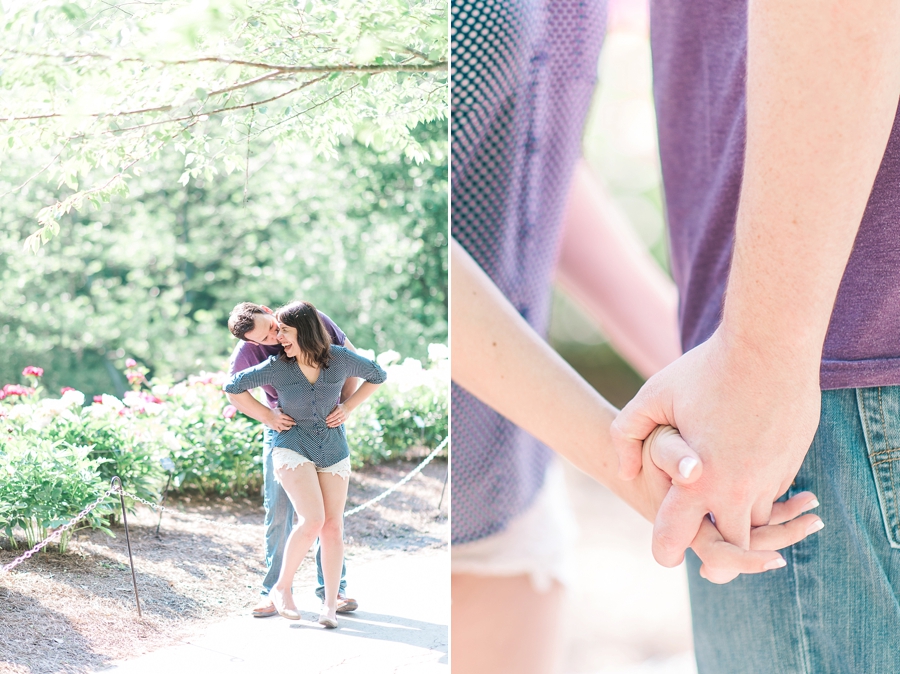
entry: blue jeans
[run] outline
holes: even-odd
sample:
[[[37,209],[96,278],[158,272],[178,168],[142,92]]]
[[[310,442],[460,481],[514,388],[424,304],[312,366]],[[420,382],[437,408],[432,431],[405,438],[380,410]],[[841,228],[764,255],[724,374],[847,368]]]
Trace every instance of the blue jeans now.
[[[267,572],[264,578],[261,595],[267,596],[269,592],[276,582],[280,573],[285,545],[293,526],[294,509],[287,494],[275,479],[272,457],[272,445],[276,432],[266,427],[264,430],[263,445],[264,499],[265,515],[265,548]],[[316,545],[317,583],[316,594],[320,599],[324,599],[324,582],[321,565],[321,552],[317,540]],[[339,592],[344,595],[346,587],[346,563],[342,568]]]
[[[727,585],[714,585],[698,577],[699,559],[689,551],[688,566],[696,654],[699,674],[884,674],[900,672],[900,386],[823,391],[821,420],[814,441],[788,495],[810,489],[822,503],[815,511],[826,524],[823,530],[783,551],[788,566],[762,574],[742,576]]]

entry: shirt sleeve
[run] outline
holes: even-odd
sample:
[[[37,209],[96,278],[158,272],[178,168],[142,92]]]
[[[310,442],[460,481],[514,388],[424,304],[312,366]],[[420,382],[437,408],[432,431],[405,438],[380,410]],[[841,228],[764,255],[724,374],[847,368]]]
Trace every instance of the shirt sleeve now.
[[[380,384],[386,380],[387,376],[385,370],[375,362],[348,350],[344,348],[343,352],[347,370],[347,377],[360,377],[369,383]]]
[[[332,343],[339,346],[344,346],[346,339],[345,333],[325,314],[321,312],[318,312],[323,323],[332,340]]]
[[[249,357],[248,350],[245,346],[247,345],[247,341],[239,340],[232,353],[229,364],[230,366],[230,374],[233,375],[256,364],[255,362],[251,362]]]
[[[255,366],[245,369],[234,374],[224,387],[224,392],[235,394],[244,392],[260,386],[271,385],[274,380],[274,369],[277,356],[271,356],[265,361]]]

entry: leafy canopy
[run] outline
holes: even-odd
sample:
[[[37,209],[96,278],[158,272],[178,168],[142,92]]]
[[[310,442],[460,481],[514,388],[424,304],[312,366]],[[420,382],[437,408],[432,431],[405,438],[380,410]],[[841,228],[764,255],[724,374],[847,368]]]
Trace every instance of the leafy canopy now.
[[[342,138],[348,137],[375,149],[393,148],[419,164],[430,157],[410,129],[445,117],[447,109],[447,9],[445,0],[167,0],[163,2],[124,0],[33,1],[5,0],[0,35],[0,152],[34,158],[33,170],[1,196],[20,191],[39,176],[55,181],[57,189],[36,215],[39,227],[24,242],[34,252],[59,230],[59,218],[87,201],[97,204],[127,190],[128,182],[141,173],[143,165],[172,147],[183,156],[179,180],[182,184],[248,169],[250,147],[271,143],[284,153],[312,147],[318,154],[334,158]]]

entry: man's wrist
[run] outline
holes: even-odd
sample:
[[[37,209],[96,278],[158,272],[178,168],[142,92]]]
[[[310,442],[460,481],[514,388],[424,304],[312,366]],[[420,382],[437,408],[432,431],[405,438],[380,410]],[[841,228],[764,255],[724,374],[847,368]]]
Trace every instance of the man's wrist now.
[[[758,374],[767,378],[786,379],[796,382],[808,379],[817,383],[821,361],[822,343],[817,337],[777,334],[773,331],[765,331],[763,327],[724,319],[710,340],[717,340],[727,369],[755,379]]]

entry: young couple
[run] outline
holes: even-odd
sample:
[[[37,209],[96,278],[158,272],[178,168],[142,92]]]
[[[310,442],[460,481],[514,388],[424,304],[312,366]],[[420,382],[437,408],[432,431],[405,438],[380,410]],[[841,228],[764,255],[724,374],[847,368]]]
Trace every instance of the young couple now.
[[[239,410],[264,424],[264,475],[267,573],[263,581],[263,598],[252,614],[260,618],[277,614],[289,619],[301,619],[291,592],[293,576],[314,541],[320,540],[317,558],[319,586],[316,594],[324,601],[318,623],[330,628],[337,627],[336,613],[356,610],[357,602],[344,595],[343,520],[350,470],[349,450],[343,425],[349,414],[385,380],[385,372],[377,364],[356,354],[346,336],[330,319],[308,302],[295,301],[273,312],[266,307],[250,303],[238,304],[229,316],[229,329],[241,341],[232,353],[230,381],[224,386],[228,398]],[[267,404],[259,403],[248,391],[262,386]],[[298,515],[298,526],[293,525],[294,512]],[[365,380],[359,387],[357,377]]]

